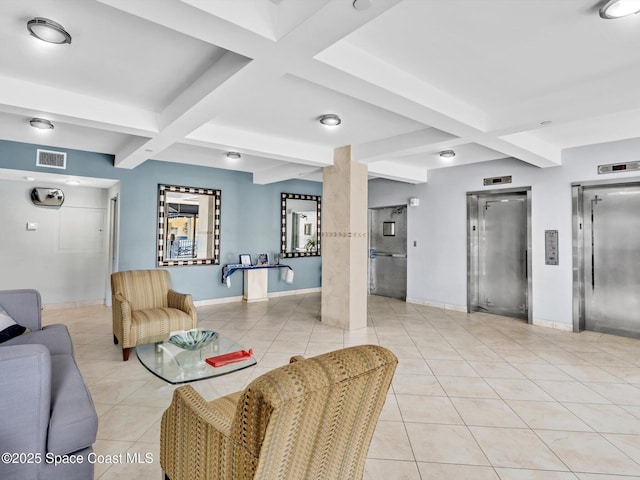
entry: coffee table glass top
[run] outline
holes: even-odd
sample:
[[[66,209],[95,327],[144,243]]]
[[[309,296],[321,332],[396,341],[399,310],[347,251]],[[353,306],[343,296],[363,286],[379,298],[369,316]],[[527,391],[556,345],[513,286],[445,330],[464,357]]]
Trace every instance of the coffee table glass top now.
[[[244,348],[228,337],[218,334],[217,338],[199,350],[186,350],[170,343],[166,339],[164,342],[141,345],[136,346],[136,353],[141,363],[150,371],[167,382],[175,384],[210,378],[226,374],[252,366],[257,363],[253,357],[240,361],[235,362],[219,367],[214,367],[204,362],[207,358],[240,350]]]

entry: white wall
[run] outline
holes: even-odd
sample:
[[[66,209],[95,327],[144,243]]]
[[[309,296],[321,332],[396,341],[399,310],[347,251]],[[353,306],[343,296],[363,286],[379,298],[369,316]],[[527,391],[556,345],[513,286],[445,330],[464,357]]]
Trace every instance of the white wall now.
[[[385,180],[372,180],[369,185],[369,207],[407,203],[409,197],[420,197],[420,206],[408,208],[408,274],[407,296],[409,301],[466,310],[467,287],[466,192],[494,189],[498,187],[483,187],[482,178],[512,174],[514,182],[502,188],[531,187],[532,199],[532,288],[533,292],[532,307],[534,323],[553,324],[561,328],[568,328],[572,322],[572,228],[571,183],[586,181],[605,180],[614,183],[623,179],[636,178],[640,181],[640,172],[597,175],[596,165],[640,160],[640,140],[628,140],[564,150],[562,166],[542,169],[511,159],[429,171],[428,183],[414,186]],[[544,263],[544,230],[559,230],[559,266],[549,266]]]
[[[105,290],[107,238],[106,234],[108,197],[107,190],[50,183],[44,184],[29,182],[0,180],[0,196],[3,200],[0,215],[0,289],[34,288],[40,291],[44,305],[104,302]],[[30,191],[36,187],[60,187],[65,193],[65,202],[60,208],[35,206],[30,199]],[[27,230],[27,222],[37,224],[37,230]]]

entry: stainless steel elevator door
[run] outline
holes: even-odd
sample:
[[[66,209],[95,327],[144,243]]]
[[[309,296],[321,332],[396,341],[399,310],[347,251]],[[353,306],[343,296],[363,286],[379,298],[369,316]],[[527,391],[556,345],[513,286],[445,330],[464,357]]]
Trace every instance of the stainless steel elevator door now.
[[[406,300],[407,276],[407,210],[405,205],[393,207],[375,208],[369,209],[369,293],[373,294]]]
[[[640,337],[640,186],[619,186],[614,187],[585,188],[583,197],[584,227],[583,239],[584,251],[583,263],[584,267],[584,291],[585,329],[635,337]]]
[[[525,194],[507,194],[478,197],[479,236],[478,243],[478,307],[481,311],[527,319],[527,211]]]

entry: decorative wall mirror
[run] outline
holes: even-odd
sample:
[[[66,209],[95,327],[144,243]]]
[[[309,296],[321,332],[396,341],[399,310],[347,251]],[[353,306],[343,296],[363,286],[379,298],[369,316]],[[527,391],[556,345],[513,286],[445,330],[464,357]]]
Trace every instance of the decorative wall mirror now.
[[[213,189],[166,185],[160,184],[158,192],[158,251],[157,266],[203,265],[220,263],[220,229],[221,191]]]
[[[281,193],[281,256],[288,258],[320,255],[321,221],[321,197],[314,195]]]

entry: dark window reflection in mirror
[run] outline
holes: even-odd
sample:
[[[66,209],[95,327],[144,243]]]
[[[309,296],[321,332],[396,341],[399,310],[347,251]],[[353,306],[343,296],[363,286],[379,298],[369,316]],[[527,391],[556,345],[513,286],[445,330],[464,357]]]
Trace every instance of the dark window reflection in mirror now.
[[[160,184],[158,192],[158,266],[203,265],[220,263],[220,229],[221,191],[213,189],[167,185]]]
[[[281,256],[288,258],[320,255],[321,221],[321,197],[314,195],[286,193],[281,193]]]

